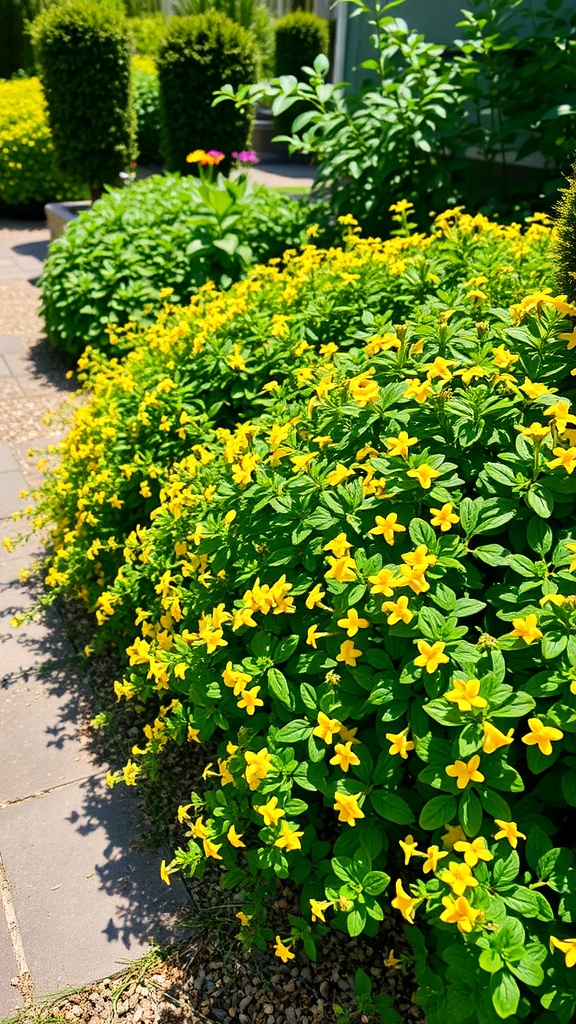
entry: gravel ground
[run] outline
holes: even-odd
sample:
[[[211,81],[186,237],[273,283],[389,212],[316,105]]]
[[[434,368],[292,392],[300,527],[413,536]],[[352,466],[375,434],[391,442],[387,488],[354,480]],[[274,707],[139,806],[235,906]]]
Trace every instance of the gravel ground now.
[[[18,1017],[19,1024],[117,1024],[201,1024],[206,1021],[224,1024],[368,1024],[379,1019],[366,1008],[362,1013],[355,999],[354,974],[360,966],[372,977],[374,994],[389,992],[406,1024],[423,1024],[422,1012],[412,1003],[413,982],[401,917],[390,910],[376,939],[351,939],[335,932],[326,935],[318,964],[312,964],[302,957],[284,964],[270,952],[246,951],[236,939],[238,897],[219,888],[217,865],[200,881],[191,881],[190,889],[195,909],[186,931],[190,937],[176,948],[154,952],[115,977],[106,979],[43,1008],[29,1008]],[[30,445],[57,437],[57,428],[50,431],[42,421],[47,409],[58,409],[74,389],[74,383],[66,378],[67,364],[50,349],[42,335],[38,290],[26,281],[0,287],[0,334],[16,334],[24,340],[29,371],[22,387],[12,378],[0,380],[0,439],[9,441],[26,474],[31,475],[25,452]],[[111,686],[118,670],[112,653],[83,665],[91,683],[89,699],[84,703],[85,735],[97,762],[116,768],[121,767],[143,724],[125,703],[116,704]],[[173,792],[149,790],[146,795],[151,831],[141,841],[154,844],[166,837],[175,844],[182,840],[176,824],[176,809],[184,794],[202,785],[193,765],[187,766],[174,750],[164,779],[173,778]],[[299,912],[297,894],[285,884],[270,901],[269,911],[273,930],[285,934],[286,913]],[[91,625],[78,606],[67,604],[61,609],[79,653],[91,636]],[[90,720],[98,711],[111,709],[112,727],[104,733],[90,728]],[[391,950],[406,960],[391,968],[384,962]]]

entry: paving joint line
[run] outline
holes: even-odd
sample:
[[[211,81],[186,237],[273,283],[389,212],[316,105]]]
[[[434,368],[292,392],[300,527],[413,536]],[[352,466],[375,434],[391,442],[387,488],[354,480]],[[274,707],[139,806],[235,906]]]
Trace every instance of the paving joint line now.
[[[15,986],[20,993],[26,1007],[33,1005],[35,1001],[35,995],[34,984],[29,970],[22,939],[11,895],[10,886],[0,853],[0,894],[18,971],[18,975]]]
[[[99,779],[105,777],[107,773],[106,769],[103,769],[98,772],[80,776],[63,783],[50,787],[22,797],[0,802],[0,811],[12,806],[18,805],[30,800],[36,799],[79,783]]]

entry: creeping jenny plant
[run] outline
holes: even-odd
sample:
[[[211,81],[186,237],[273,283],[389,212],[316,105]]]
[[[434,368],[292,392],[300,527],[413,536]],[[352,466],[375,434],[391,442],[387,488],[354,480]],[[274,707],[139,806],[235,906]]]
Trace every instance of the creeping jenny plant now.
[[[39,524],[52,524],[55,547],[47,577],[54,590],[80,594],[95,609],[104,637],[128,635],[126,674],[114,684],[117,697],[147,704],[151,718],[126,767],[108,781],[134,784],[148,771],[161,772],[165,745],[179,742],[204,765],[201,792],[181,794],[182,847],[161,874],[204,872],[208,860],[220,866],[222,885],[243,890],[240,937],[247,946],[271,943],[284,961],[303,947],[310,956],[328,925],[375,936],[385,914],[401,914],[414,955],[418,994],[429,1024],[527,1018],[540,1024],[571,1020],[576,1006],[576,911],[570,823],[576,800],[576,607],[574,602],[576,461],[571,305],[521,275],[543,266],[548,229],[535,223],[526,234],[452,211],[438,219],[435,238],[398,239],[395,246],[358,239],[352,225],[346,249],[288,258],[286,269],[260,269],[224,296],[208,291],[187,312],[169,310],[122,365],[96,360],[90,368],[95,397],[77,413],[60,460],[40,492]],[[301,891],[301,910],[276,937],[268,928],[262,892],[275,877],[290,878]],[[125,395],[134,404],[135,417],[118,432]],[[133,532],[121,538],[121,516],[140,517]],[[215,391],[215,365],[225,372]],[[509,288],[513,273],[525,292]],[[226,423],[222,409],[243,419]]]

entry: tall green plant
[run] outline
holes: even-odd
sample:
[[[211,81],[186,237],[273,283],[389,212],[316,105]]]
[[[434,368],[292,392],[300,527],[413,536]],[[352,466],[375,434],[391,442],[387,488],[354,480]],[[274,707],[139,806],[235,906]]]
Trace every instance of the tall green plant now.
[[[167,170],[190,173],[193,165],[186,163],[186,156],[195,149],[220,150],[227,155],[222,170],[229,170],[231,151],[243,149],[248,143],[253,117],[252,110],[246,105],[242,110],[227,108],[216,118],[211,106],[214,93],[228,82],[233,90],[245,83],[255,81],[257,68],[255,46],[249,33],[219,12],[209,11],[203,14],[172,19],[160,49],[158,61],[162,123],[162,143]]]
[[[460,131],[462,94],[457,81],[458,69],[443,59],[443,48],[426,43],[423,37],[387,12],[397,4],[377,1],[369,22],[373,29],[371,40],[376,55],[361,66],[374,72],[377,80],[353,95],[344,94],[342,83],[330,84],[327,80],[329,68],[327,57],[320,55],[306,71],[308,82],[299,82],[295,75],[284,76],[251,88],[246,86],[235,92],[231,85],[221,90],[216,102],[231,98],[239,109],[249,109],[255,101],[267,97],[273,101],[272,112],[278,116],[304,101],[306,108],[293,122],[291,135],[287,137],[291,150],[315,155],[318,165],[315,193],[329,195],[334,215],[353,214],[370,233],[390,230],[389,206],[395,201],[404,199],[413,202],[419,221],[426,222],[430,209],[452,199],[449,155]],[[360,12],[371,13],[362,0],[352,0]]]
[[[552,247],[552,255],[558,289],[569,297],[571,302],[576,299],[576,175],[576,167],[568,183],[568,187],[563,190],[557,206],[557,218]]]
[[[178,0],[175,6],[175,13],[184,16],[196,15],[213,10],[221,13],[250,32],[255,41],[258,53],[259,63],[259,74],[265,78],[274,75],[274,21],[267,5],[263,0]]]
[[[48,113],[57,161],[62,171],[89,187],[93,199],[101,195],[104,184],[115,181],[132,159],[134,146],[134,123],[130,85],[130,57],[127,24],[115,5],[94,0],[63,0],[48,8],[36,19],[33,28],[33,41],[48,105]]]

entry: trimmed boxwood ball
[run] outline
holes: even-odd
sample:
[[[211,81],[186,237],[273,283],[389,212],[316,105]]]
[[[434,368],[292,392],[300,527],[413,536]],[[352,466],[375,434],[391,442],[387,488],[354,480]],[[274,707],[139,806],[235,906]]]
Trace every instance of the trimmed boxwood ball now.
[[[204,14],[172,19],[166,36],[161,46],[158,61],[162,123],[162,144],[166,169],[187,174],[192,173],[193,167],[185,162],[187,154],[196,149],[219,150],[225,153],[226,159],[221,168],[225,171],[230,168],[232,151],[240,151],[248,145],[254,115],[248,110],[237,110],[233,104],[221,105],[215,112],[211,105],[215,91],[230,82],[235,90],[241,85],[255,82],[257,74],[257,57],[253,38],[247,31],[218,12],[211,11]]]
[[[48,105],[48,116],[58,163],[63,172],[89,186],[92,198],[100,196],[104,183],[113,183],[134,157],[134,118],[131,101],[129,36],[127,23],[115,4],[90,0],[62,0],[58,4],[47,8],[33,24],[33,41]]]

